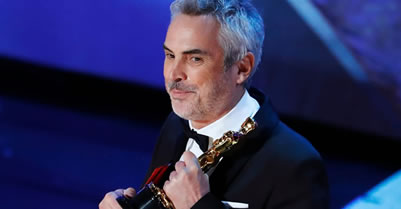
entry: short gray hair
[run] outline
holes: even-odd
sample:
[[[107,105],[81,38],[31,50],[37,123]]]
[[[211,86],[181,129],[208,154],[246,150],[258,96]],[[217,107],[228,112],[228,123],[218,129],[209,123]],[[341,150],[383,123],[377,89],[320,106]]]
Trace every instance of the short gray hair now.
[[[250,2],[250,0],[175,0],[170,6],[172,20],[178,14],[192,15],[196,16],[201,15],[211,15],[215,17],[220,24],[219,42],[224,51],[224,65],[225,69],[229,69],[234,63],[240,60],[249,52],[253,53],[255,57],[255,64],[250,76],[245,84],[248,85],[248,82],[256,71],[261,59],[263,42],[265,34],[264,31],[263,19],[262,18],[256,9]]]

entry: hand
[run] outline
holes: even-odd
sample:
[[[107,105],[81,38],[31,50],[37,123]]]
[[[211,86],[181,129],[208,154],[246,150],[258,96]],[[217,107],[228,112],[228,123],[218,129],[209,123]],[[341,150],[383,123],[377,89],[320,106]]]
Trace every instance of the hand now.
[[[99,209],[121,209],[121,207],[117,201],[116,199],[123,196],[130,198],[134,197],[136,194],[136,190],[130,187],[126,189],[118,189],[112,192],[108,192],[103,199],[99,204]]]
[[[210,191],[208,176],[201,170],[200,166],[196,157],[192,152],[187,151],[183,153],[184,162],[180,161],[175,164],[175,171],[171,172],[170,175],[169,180],[166,181],[163,188],[169,198],[173,203],[176,209],[189,209],[199,200],[206,194]]]

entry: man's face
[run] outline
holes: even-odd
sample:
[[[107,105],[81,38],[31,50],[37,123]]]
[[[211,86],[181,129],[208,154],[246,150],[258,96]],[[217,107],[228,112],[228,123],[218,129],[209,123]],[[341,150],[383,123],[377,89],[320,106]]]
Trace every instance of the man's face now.
[[[174,112],[181,117],[189,120],[198,121],[212,121],[221,116],[232,108],[233,92],[236,86],[235,77],[233,73],[229,70],[225,73],[224,66],[224,52],[218,41],[218,35],[220,26],[213,16],[199,16],[177,15],[172,21],[169,27],[164,44],[164,50],[166,55],[164,65],[164,76],[166,89],[170,96]]]

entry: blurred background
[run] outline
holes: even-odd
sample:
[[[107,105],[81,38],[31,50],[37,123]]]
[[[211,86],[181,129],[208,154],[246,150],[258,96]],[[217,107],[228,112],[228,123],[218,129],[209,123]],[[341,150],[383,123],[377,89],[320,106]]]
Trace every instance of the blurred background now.
[[[138,188],[143,180],[158,133],[164,119],[171,110],[169,98],[164,91],[162,72],[164,55],[162,46],[170,18],[169,9],[170,0],[139,1],[133,0],[82,0],[56,1],[0,0],[0,204],[2,209],[96,208],[106,192],[130,186]],[[325,160],[329,178],[332,209],[343,208],[360,209],[401,208],[401,173],[401,81],[401,2],[397,0],[253,0],[265,21],[266,37],[262,62],[253,84],[269,95],[282,120],[310,140]]]

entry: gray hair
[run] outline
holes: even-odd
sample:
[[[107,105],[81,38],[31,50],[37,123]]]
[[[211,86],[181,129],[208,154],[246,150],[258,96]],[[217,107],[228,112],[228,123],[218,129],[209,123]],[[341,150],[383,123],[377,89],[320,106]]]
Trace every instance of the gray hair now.
[[[263,20],[255,7],[251,4],[249,0],[175,0],[170,7],[172,20],[178,14],[192,15],[196,16],[201,15],[211,15],[215,17],[220,24],[219,42],[224,51],[224,66],[227,71],[234,63],[240,60],[249,52],[253,53],[255,57],[255,64],[251,74],[245,84],[247,86],[249,81],[254,74],[261,59],[263,41],[265,36],[264,29]]]

